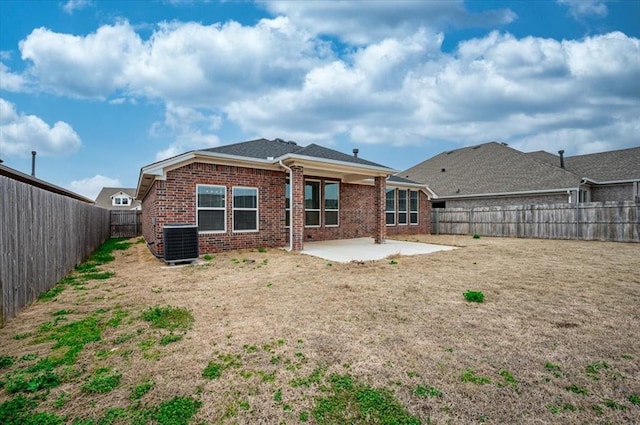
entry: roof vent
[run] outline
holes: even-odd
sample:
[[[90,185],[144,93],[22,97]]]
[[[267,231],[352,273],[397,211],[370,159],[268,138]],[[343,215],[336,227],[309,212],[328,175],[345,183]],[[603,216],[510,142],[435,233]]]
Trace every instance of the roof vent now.
[[[504,142],[502,142],[500,143],[504,146],[508,146],[508,144]]]
[[[353,150],[353,154],[356,159],[358,156],[359,150],[358,148],[354,148]]]
[[[560,157],[560,168],[564,169],[565,168],[564,155],[564,150],[559,150],[558,153]]]
[[[442,167],[441,172],[445,172],[446,170],[447,169],[443,168]]]
[[[482,146],[480,145],[475,145],[477,146],[473,146],[472,149],[474,149],[474,150],[479,148]]]
[[[288,141],[287,143],[291,145],[297,146],[297,143],[294,141]]]

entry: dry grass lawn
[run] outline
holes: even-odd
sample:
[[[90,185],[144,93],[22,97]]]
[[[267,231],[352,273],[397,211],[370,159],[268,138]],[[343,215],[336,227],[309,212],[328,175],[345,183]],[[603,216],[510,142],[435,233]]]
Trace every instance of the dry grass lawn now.
[[[99,269],[116,273],[110,278],[68,286],[52,300],[36,302],[1,329],[0,419],[38,417],[73,423],[168,423],[168,417],[191,419],[191,423],[406,423],[439,424],[640,423],[640,244],[488,238],[475,239],[465,236],[422,236],[416,240],[460,246],[457,250],[364,263],[333,264],[321,259],[275,249],[217,254],[195,266],[168,267],[152,256],[143,244],[135,244]],[[195,319],[188,330],[155,328],[141,314],[152,307],[185,307]],[[61,328],[93,317],[100,335],[82,343],[76,356],[69,357],[70,348],[52,337]],[[19,385],[37,377],[43,359],[63,359],[52,370],[60,379],[48,388]],[[462,295],[467,290],[483,291],[485,302],[468,303]],[[101,390],[95,377],[119,376]],[[169,400],[189,401],[171,410]],[[23,413],[10,412],[15,404]]]

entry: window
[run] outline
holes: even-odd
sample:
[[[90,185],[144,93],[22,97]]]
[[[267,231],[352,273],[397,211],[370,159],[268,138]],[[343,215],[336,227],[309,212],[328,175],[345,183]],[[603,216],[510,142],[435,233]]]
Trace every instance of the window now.
[[[395,211],[396,207],[395,202],[395,189],[386,189],[386,225],[395,225]]]
[[[407,213],[408,209],[407,190],[398,190],[398,225],[406,225],[408,220]]]
[[[129,197],[120,195],[121,196],[115,196],[113,199],[112,205],[120,206],[124,206],[129,205]]]
[[[415,225],[419,224],[419,192],[411,190],[410,193],[410,224]]]
[[[285,216],[286,214],[285,221],[285,226],[288,227],[290,226],[291,214],[291,208],[290,189],[291,191],[290,181],[287,179],[285,186]]]
[[[312,227],[320,226],[320,181],[305,181],[305,226]]]
[[[236,232],[251,231],[258,231],[258,188],[233,187],[233,229]]]
[[[325,226],[339,226],[339,182],[325,182],[324,187],[324,217],[325,221],[324,222]]]
[[[222,232],[226,231],[226,189],[224,186],[202,185],[197,185],[197,223],[199,232]]]

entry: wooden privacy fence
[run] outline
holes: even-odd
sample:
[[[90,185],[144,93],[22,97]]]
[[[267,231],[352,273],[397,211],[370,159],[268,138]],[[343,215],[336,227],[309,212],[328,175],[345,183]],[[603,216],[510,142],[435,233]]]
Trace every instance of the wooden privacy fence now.
[[[485,236],[533,238],[594,240],[628,242],[640,242],[640,205],[632,201],[624,202],[586,203],[576,205],[564,204],[526,205],[517,206],[433,209],[431,215],[431,233],[436,234],[477,234]]]
[[[109,211],[65,196],[50,192],[0,175],[0,327],[6,321],[16,316],[19,310],[35,300],[39,294],[50,289],[62,278],[78,264],[85,260],[93,251],[109,237]]]
[[[137,210],[110,210],[110,237],[115,238],[125,237],[129,238],[141,235],[141,211]]]

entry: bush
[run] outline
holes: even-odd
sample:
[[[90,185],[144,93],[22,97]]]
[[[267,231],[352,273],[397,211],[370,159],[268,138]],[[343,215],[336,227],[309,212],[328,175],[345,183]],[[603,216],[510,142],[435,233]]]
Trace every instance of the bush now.
[[[480,235],[476,233],[476,234],[473,235],[474,240],[475,239],[479,239],[480,237]]]
[[[484,300],[484,295],[482,292],[478,291],[471,291],[469,290],[463,293],[463,294],[465,298],[468,302],[473,302],[482,303]]]

